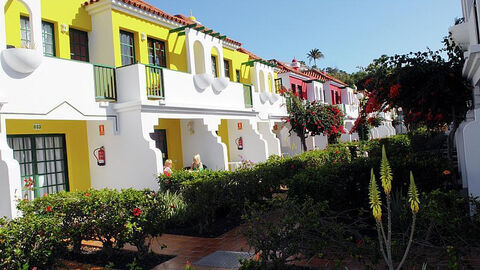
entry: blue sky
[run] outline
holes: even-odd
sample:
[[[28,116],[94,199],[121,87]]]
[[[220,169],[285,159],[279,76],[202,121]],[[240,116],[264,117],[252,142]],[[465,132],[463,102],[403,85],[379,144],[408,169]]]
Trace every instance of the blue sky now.
[[[318,48],[325,54],[325,58],[316,63],[321,67],[337,67],[350,72],[355,71],[357,66],[366,66],[374,59],[383,54],[407,53],[411,51],[424,50],[427,46],[434,50],[441,47],[442,37],[446,35],[449,27],[453,24],[455,17],[462,17],[460,0],[295,0],[168,0],[146,0],[171,14],[189,14],[191,9],[200,22],[242,43],[245,48],[266,59],[275,58],[282,61],[290,61],[294,58],[307,61],[306,54],[311,48]]]

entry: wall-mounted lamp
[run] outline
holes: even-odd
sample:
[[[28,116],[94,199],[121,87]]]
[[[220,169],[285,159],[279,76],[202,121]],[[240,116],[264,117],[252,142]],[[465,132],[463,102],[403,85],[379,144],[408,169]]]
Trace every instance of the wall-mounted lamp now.
[[[141,33],[141,40],[144,41],[147,39],[146,34],[145,33]]]
[[[67,33],[68,31],[68,26],[64,23],[62,23],[61,26],[61,32],[63,33]]]

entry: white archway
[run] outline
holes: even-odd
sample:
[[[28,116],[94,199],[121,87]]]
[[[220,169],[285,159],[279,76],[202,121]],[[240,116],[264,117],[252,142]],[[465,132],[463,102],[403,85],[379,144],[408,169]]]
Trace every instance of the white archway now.
[[[34,49],[42,52],[43,50],[42,36],[41,27],[41,7],[40,0],[0,0],[0,6],[3,7],[2,12],[0,12],[0,29],[4,29],[4,34],[0,35],[0,49],[5,49],[7,45],[6,36],[7,29],[6,28],[6,18],[5,18],[7,3],[16,1],[23,5],[26,9],[29,15],[30,35],[30,44],[27,46],[31,49]]]
[[[204,48],[200,41],[198,41],[198,40],[194,42],[193,48],[194,54],[195,70],[194,74],[202,74],[206,73],[205,66],[205,57]]]

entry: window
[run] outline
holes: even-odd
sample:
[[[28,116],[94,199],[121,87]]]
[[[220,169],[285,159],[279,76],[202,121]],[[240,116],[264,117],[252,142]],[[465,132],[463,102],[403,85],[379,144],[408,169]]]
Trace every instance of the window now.
[[[224,67],[225,77],[230,78],[230,62],[228,60],[224,60]]]
[[[276,93],[279,93],[281,91],[282,87],[282,79],[280,78],[276,79],[275,80],[275,87]]]
[[[291,90],[295,95],[296,93],[296,85],[292,83],[291,86]]]
[[[122,65],[130,65],[135,63],[135,54],[134,37],[133,33],[128,32],[120,30],[120,39],[121,53]]]
[[[218,77],[217,64],[217,57],[215,56],[211,56],[212,66],[212,73],[214,77]]]
[[[166,67],[167,63],[166,62],[166,50],[165,43],[162,41],[157,40],[149,38],[148,39],[148,48],[149,60],[149,64],[162,67]]]
[[[240,83],[241,77],[240,78],[241,74],[240,76],[240,70],[237,69],[235,72],[236,72],[236,79],[238,83]]]
[[[298,95],[300,98],[303,98],[302,87],[301,85],[297,85],[297,89]]]
[[[42,21],[42,27],[43,47],[43,54],[46,56],[52,56],[52,57],[56,56],[55,49],[55,33],[54,26],[53,24],[48,22]]]
[[[31,189],[24,192],[25,199],[31,199],[40,197],[46,194],[51,194],[65,190],[68,191],[68,174],[66,153],[65,138],[64,134],[53,135],[15,135],[7,136],[9,146],[12,148],[14,157],[19,163],[21,176],[22,181],[30,178],[34,181]]]
[[[71,59],[81,61],[88,62],[89,60],[88,38],[88,34],[86,32],[70,28],[69,30],[70,42],[70,51]]]
[[[30,27],[29,18],[24,16],[21,16],[20,18],[20,22],[21,42],[21,47],[28,47],[30,46],[31,36],[31,31]]]

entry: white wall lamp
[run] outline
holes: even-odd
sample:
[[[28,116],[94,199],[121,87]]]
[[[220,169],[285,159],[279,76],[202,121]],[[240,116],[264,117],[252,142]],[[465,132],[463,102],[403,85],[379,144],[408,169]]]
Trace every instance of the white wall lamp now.
[[[67,33],[68,31],[68,26],[64,23],[62,23],[61,26],[61,32],[63,33]]]
[[[141,33],[141,40],[144,41],[147,39],[146,34],[145,33]]]

